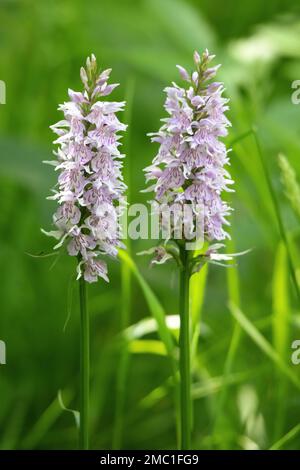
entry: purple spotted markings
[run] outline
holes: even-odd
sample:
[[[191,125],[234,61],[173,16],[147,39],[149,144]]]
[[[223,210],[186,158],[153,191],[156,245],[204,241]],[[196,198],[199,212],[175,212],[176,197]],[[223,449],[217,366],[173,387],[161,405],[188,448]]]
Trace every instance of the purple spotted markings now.
[[[224,88],[223,83],[213,80],[220,65],[212,67],[210,63],[214,57],[206,51],[201,56],[195,51],[194,56],[194,62],[195,70],[191,73],[182,67],[177,65],[181,77],[186,84],[183,88],[174,83],[169,87],[165,88],[166,96],[164,107],[168,116],[162,120],[163,124],[157,132],[149,134],[152,142],[159,143],[158,152],[151,165],[145,168],[146,182],[151,184],[146,191],[154,192],[154,199],[158,204],[173,207],[188,206],[190,210],[186,211],[185,224],[189,225],[188,233],[197,233],[197,215],[200,206],[202,213],[202,225],[201,229],[204,241],[213,246],[199,257],[199,267],[204,262],[211,261],[218,264],[221,260],[228,261],[233,255],[217,255],[216,250],[224,246],[218,242],[230,237],[225,228],[230,224],[227,219],[232,209],[222,197],[223,193],[232,191],[231,186],[233,182],[227,169],[229,162],[228,155],[229,151],[222,139],[228,135],[228,128],[231,124],[225,114],[228,109],[228,99],[223,96]],[[166,240],[158,250],[150,250],[149,254],[154,253],[156,262],[160,263],[170,258],[168,251],[170,245],[174,253],[174,244]],[[173,220],[173,234],[177,231],[176,216]]]
[[[61,104],[58,109],[64,113],[64,119],[50,127],[57,136],[54,143],[57,147],[54,153],[56,161],[44,162],[54,166],[58,174],[58,181],[49,199],[56,200],[59,206],[53,217],[55,230],[43,233],[58,239],[55,250],[65,245],[69,255],[78,258],[77,278],[83,277],[88,282],[95,282],[100,278],[108,281],[107,266],[103,255],[116,256],[119,248],[123,246],[121,242],[120,218],[125,207],[124,194],[126,188],[122,176],[122,155],[119,149],[120,131],[125,131],[127,126],[120,122],[116,114],[124,109],[125,102],[110,102],[106,98],[119,84],[108,84],[111,68],[99,73],[95,56],[93,55],[87,59],[86,68],[81,68],[80,74],[84,89],[82,93],[69,90],[70,101]]]

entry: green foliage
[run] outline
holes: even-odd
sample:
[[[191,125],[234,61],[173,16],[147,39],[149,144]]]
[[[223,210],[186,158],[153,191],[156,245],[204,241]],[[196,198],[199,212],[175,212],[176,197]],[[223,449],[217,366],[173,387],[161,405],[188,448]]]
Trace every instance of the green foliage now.
[[[288,159],[284,155],[280,154],[278,158],[278,161],[280,168],[282,176],[282,180],[285,190],[287,196],[296,215],[300,218],[300,188],[297,179],[296,174],[294,170],[289,163]]]
[[[295,0],[264,2],[257,0],[236,1],[156,0],[25,1],[1,2],[0,79],[6,81],[7,105],[0,105],[0,261],[2,266],[0,336],[7,344],[7,364],[0,367],[0,448],[69,449],[77,446],[77,432],[73,417],[61,408],[57,395],[62,389],[64,408],[78,410],[79,320],[77,289],[73,287],[74,262],[70,257],[61,256],[53,266],[54,257],[31,257],[26,254],[51,253],[52,241],[41,234],[40,228],[50,229],[54,204],[45,199],[54,183],[55,175],[41,161],[51,159],[53,137],[48,127],[60,118],[56,105],[67,99],[67,89],[80,87],[79,69],[88,54],[94,52],[103,67],[111,66],[113,79],[121,85],[114,93],[115,100],[127,98],[130,107],[124,119],[130,124],[130,137],[124,144],[127,154],[125,179],[130,183],[130,202],[145,202],[143,169],[152,159],[156,148],[145,135],[157,128],[163,115],[163,88],[173,80],[179,82],[176,63],[190,68],[193,49],[211,48],[223,65],[220,72],[230,98],[232,129],[226,143],[231,146],[231,171],[236,185],[232,196],[232,241],[227,244],[228,253],[253,248],[250,253],[240,258],[237,267],[226,270],[213,266],[203,270],[193,278],[191,289],[194,418],[193,447],[198,449],[221,448],[235,449],[252,448],[299,449],[300,366],[292,365],[290,343],[300,338],[299,300],[295,294],[296,273],[299,269],[299,180],[300,170],[299,107],[291,102],[291,82],[300,78],[299,2]],[[149,269],[148,260],[135,255],[151,246],[149,241],[138,240],[131,243],[127,254],[122,252],[118,261],[109,263],[111,282],[90,287],[92,379],[91,384],[91,448],[176,448],[174,397],[176,382],[178,323],[178,283],[176,267],[171,264]],[[280,157],[280,169],[276,158],[280,152],[288,157]]]

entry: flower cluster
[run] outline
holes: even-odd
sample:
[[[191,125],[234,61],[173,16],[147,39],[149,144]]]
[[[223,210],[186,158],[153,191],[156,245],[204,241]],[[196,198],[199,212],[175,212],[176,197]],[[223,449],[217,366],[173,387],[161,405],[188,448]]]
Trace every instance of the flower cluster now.
[[[107,84],[111,69],[98,72],[95,56],[87,59],[86,68],[81,68],[80,76],[84,86],[84,92],[69,91],[70,100],[59,106],[65,118],[50,128],[59,136],[53,143],[59,146],[54,152],[57,161],[45,162],[52,164],[59,173],[58,182],[53,191],[54,195],[48,198],[58,201],[59,206],[53,217],[55,231],[45,233],[58,239],[59,243],[54,247],[59,249],[65,242],[69,254],[78,258],[78,278],[83,275],[86,282],[96,282],[99,276],[108,281],[106,263],[101,258],[101,254],[116,256],[118,249],[121,245],[119,221],[123,205],[122,195],[126,187],[122,179],[120,158],[125,157],[119,152],[120,138],[118,132],[126,130],[126,125],[122,124],[115,114],[123,109],[126,102],[112,102],[104,100],[118,84]]]
[[[199,206],[203,212],[202,221],[203,225],[201,229],[205,239],[209,241],[225,239],[228,235],[223,226],[229,223],[226,219],[232,209],[221,198],[222,191],[231,191],[227,186],[233,183],[228,172],[224,166],[229,163],[227,146],[219,139],[227,135],[227,128],[230,124],[224,113],[228,110],[227,101],[222,95],[224,88],[222,83],[211,81],[219,66],[210,67],[209,63],[214,57],[206,51],[200,56],[196,51],[194,55],[195,71],[190,74],[182,67],[178,66],[181,77],[188,85],[184,88],[180,87],[174,83],[165,89],[167,96],[164,106],[169,116],[162,120],[163,124],[158,132],[150,134],[152,142],[160,143],[158,153],[149,167],[145,168],[146,176],[146,181],[154,180],[154,184],[147,190],[154,191],[156,201],[160,204],[187,206],[191,208],[189,220],[184,221],[190,226],[188,231],[195,233],[197,220],[196,216]]]

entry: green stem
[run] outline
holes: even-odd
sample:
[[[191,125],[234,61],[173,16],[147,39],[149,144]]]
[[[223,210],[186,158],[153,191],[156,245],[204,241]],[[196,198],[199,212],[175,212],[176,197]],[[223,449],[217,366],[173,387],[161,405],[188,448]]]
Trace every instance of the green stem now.
[[[90,365],[89,334],[89,318],[87,308],[87,298],[86,283],[82,277],[81,277],[79,281],[80,309],[81,318],[80,333],[80,419],[79,442],[80,449],[87,450],[89,446],[88,426],[89,416],[89,369]]]
[[[180,407],[181,429],[181,450],[189,450],[191,446],[191,418],[192,414],[191,397],[191,381],[190,358],[190,342],[189,319],[189,268],[188,264],[189,260],[189,253],[183,248],[182,253],[183,268],[180,273],[180,301],[179,305],[180,311],[180,334],[179,339],[180,357],[179,361],[180,371]]]

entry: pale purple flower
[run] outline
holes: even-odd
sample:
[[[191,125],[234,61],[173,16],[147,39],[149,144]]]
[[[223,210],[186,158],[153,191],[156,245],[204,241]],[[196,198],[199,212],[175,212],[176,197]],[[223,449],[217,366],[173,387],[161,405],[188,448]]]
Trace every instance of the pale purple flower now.
[[[159,148],[151,166],[145,168],[146,180],[153,183],[149,190],[154,191],[155,199],[159,204],[166,203],[170,206],[178,201],[181,205],[189,204],[196,214],[196,206],[201,205],[203,209],[203,228],[204,238],[210,242],[222,240],[229,236],[224,227],[228,224],[226,218],[230,213],[231,209],[222,198],[222,191],[233,191],[228,187],[233,183],[228,172],[224,167],[229,164],[228,151],[221,139],[227,135],[227,129],[230,123],[225,114],[228,109],[228,100],[222,96],[224,88],[222,83],[210,81],[215,75],[219,66],[210,68],[209,64],[214,57],[206,51],[200,56],[196,51],[194,55],[195,71],[189,74],[182,66],[178,66],[181,78],[187,83],[186,87],[181,87],[174,83],[165,89],[166,95],[165,108],[168,114],[158,132],[150,134],[152,142],[159,142]],[[191,228],[193,220],[186,220]]]
[[[99,276],[107,282],[109,281],[107,274],[107,264],[103,260],[98,257],[99,253],[97,252],[89,251],[86,258],[79,262],[77,268],[78,278],[82,277],[82,270],[83,272],[83,276],[85,281],[90,283],[97,282]]]
[[[108,282],[106,262],[99,258],[105,255],[116,256],[121,243],[119,222],[124,204],[123,194],[126,188],[122,178],[122,155],[119,149],[120,131],[125,131],[127,126],[120,122],[115,113],[124,110],[125,102],[107,102],[107,97],[118,84],[107,84],[111,69],[104,70],[99,74],[94,54],[87,61],[86,68],[81,68],[80,76],[84,86],[84,92],[68,91],[70,101],[58,106],[64,115],[64,119],[50,127],[58,138],[53,142],[58,146],[54,152],[57,161],[47,163],[54,165],[58,175],[58,182],[50,199],[56,200],[60,204],[52,219],[57,230],[45,233],[56,238],[58,242],[55,248],[59,248],[65,243],[69,255],[78,257],[77,278],[83,276],[87,282],[96,282],[99,276]]]

